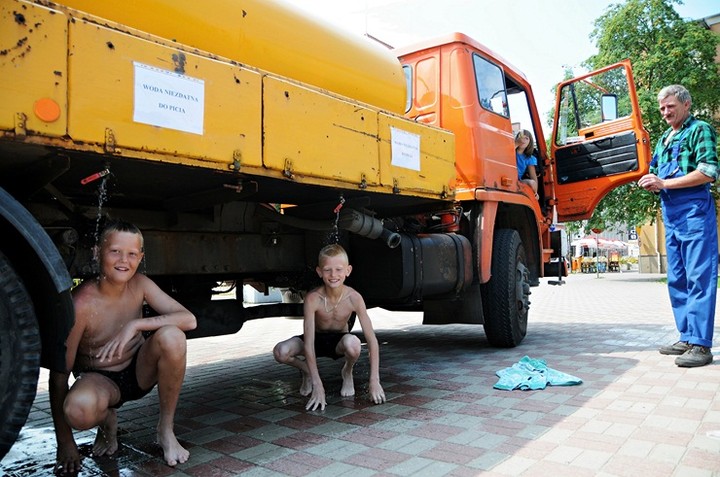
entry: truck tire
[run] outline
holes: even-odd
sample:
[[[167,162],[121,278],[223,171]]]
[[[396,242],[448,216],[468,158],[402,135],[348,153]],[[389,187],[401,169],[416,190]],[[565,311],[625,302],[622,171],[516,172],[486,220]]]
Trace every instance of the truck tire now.
[[[41,347],[37,322],[32,302],[24,286],[5,255],[0,252],[0,460],[4,457],[13,445],[22,427],[25,423],[36,394],[39,369],[40,353]]]
[[[524,247],[517,231],[512,229],[501,229],[496,232],[494,239],[490,281],[483,286],[484,328],[488,340],[491,346],[508,348],[518,346],[526,335],[530,292],[529,272],[526,263],[526,257]]]

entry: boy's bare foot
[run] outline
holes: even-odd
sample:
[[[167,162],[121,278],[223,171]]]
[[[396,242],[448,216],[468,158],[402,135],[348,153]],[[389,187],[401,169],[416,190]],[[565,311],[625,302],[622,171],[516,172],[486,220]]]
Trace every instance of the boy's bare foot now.
[[[301,387],[299,393],[300,391],[301,396],[307,396],[311,394],[312,390],[312,383],[308,375],[305,373],[301,371],[302,379]]]
[[[181,446],[173,432],[165,432],[158,430],[158,434],[157,436],[159,445],[162,447],[166,463],[170,466],[174,466],[178,464],[185,463],[189,458],[189,451]]]
[[[353,375],[353,369],[346,364],[342,369],[341,374],[343,379],[343,383],[341,389],[341,396],[345,397],[354,396],[355,394]]]
[[[113,455],[118,450],[117,432],[117,411],[114,409],[109,409],[108,414],[104,422],[98,426],[96,437],[93,447],[92,452],[94,456]]]

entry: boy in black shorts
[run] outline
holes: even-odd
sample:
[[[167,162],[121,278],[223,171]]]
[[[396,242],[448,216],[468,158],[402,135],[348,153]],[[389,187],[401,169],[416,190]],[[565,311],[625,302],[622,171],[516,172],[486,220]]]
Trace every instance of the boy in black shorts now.
[[[73,429],[82,430],[97,427],[97,433],[92,452],[94,456],[112,455],[118,450],[117,429],[117,409],[127,400],[138,399],[146,394],[157,384],[160,404],[160,416],[157,428],[157,440],[163,450],[165,462],[172,466],[186,462],[190,453],[178,441],[174,433],[174,416],[186,368],[186,338],[184,332],[196,328],[196,318],[192,313],[160,289],[149,277],[137,272],[144,255],[142,233],[132,224],[118,221],[110,224],[103,230],[96,253],[100,268],[100,276],[85,281],[73,290],[75,321],[66,342],[66,370],[50,370],[49,388],[51,409],[57,441],[56,473],[76,475],[80,471],[82,459],[73,435]],[[142,309],[145,302],[159,315],[143,319]],[[68,383],[70,371],[77,377],[71,387]],[[153,332],[146,339],[144,332]]]
[[[368,346],[370,369],[369,389],[371,400],[377,404],[385,402],[385,395],[379,380],[379,347],[363,298],[358,292],[343,283],[352,270],[345,251],[340,245],[334,244],[325,247],[320,251],[316,271],[323,280],[323,285],[309,292],[305,298],[304,307],[304,334],[290,338],[277,344],[273,349],[274,356],[277,361],[300,369],[303,377],[300,392],[302,396],[311,396],[306,406],[306,410],[324,410],[326,403],[325,391],[318,371],[316,357],[323,356],[335,359],[345,357],[345,363],[341,373],[343,380],[341,396],[351,396],[355,395],[353,376],[353,367],[360,355],[361,343],[358,337],[348,332],[348,321],[352,314],[356,313]]]

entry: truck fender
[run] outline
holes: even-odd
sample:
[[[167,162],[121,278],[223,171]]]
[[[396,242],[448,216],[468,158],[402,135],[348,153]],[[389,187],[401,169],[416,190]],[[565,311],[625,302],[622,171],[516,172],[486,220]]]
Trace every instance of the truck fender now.
[[[530,272],[532,286],[538,285],[542,270],[543,251],[540,246],[542,239],[537,221],[540,213],[536,203],[532,203],[528,197],[522,194],[494,192],[492,198],[488,192],[476,192],[476,201],[466,205],[469,211],[470,231],[472,235],[473,250],[478,279],[480,283],[487,283],[491,278],[494,234],[496,229],[505,228],[518,230],[525,246]]]
[[[491,269],[493,242],[493,226],[498,208],[498,203],[492,201],[476,202],[470,208],[471,233],[472,233],[471,241],[474,251],[474,267],[477,274],[477,278],[480,283],[487,283],[491,277]]]
[[[65,341],[74,322],[74,312],[70,291],[73,285],[73,281],[57,248],[39,223],[24,206],[0,186],[0,247],[11,262],[12,267],[23,282],[32,300],[39,326],[42,344],[41,365],[51,369],[65,370]]]
[[[48,274],[57,293],[69,290],[72,286],[72,280],[59,252],[50,238],[41,226],[22,204],[17,201],[0,186],[0,216],[9,223],[11,234],[13,229],[19,237],[30,246]]]

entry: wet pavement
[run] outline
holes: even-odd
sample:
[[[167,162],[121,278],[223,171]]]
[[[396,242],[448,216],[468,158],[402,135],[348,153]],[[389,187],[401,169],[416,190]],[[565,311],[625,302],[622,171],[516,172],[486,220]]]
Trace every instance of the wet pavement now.
[[[114,457],[86,458],[81,476],[215,476],[541,476],[720,476],[720,355],[712,365],[694,369],[676,368],[672,357],[658,354],[656,346],[677,340],[666,290],[660,276],[628,272],[569,276],[564,286],[550,286],[545,282],[533,289],[530,322],[526,340],[516,349],[491,349],[481,328],[467,325],[423,326],[418,313],[391,313],[377,308],[370,311],[381,346],[381,380],[389,402],[376,406],[367,400],[368,365],[366,352],[355,367],[357,397],[346,399],[339,397],[341,361],[319,360],[329,400],[325,412],[306,412],[298,389],[301,377],[295,369],[275,363],[271,351],[275,342],[301,332],[302,320],[279,318],[248,322],[237,335],[192,340],[189,344],[188,369],[175,422],[178,439],[191,451],[190,461],[175,468],[164,465],[160,448],[154,443],[157,418],[157,392],[124,407],[119,412],[121,450]],[[47,373],[43,371],[32,413],[15,446],[0,464],[0,476],[52,476],[55,442],[47,397]],[[581,386],[552,386],[536,391],[504,391],[492,389],[498,378],[494,373],[515,363],[525,355],[546,360],[548,367],[582,378]],[[95,433],[77,431],[76,438],[84,455],[89,455]]]

